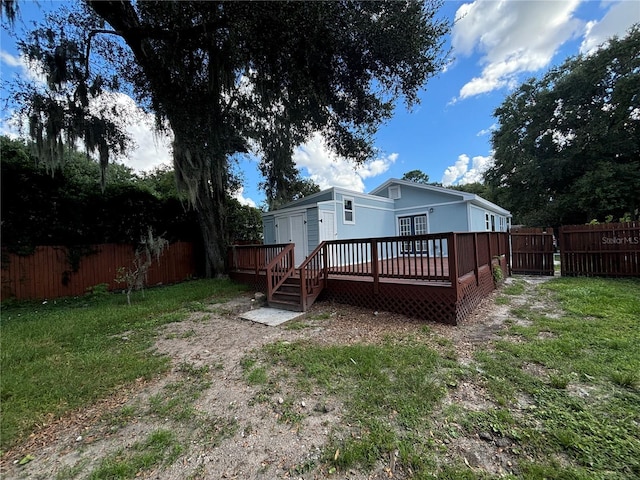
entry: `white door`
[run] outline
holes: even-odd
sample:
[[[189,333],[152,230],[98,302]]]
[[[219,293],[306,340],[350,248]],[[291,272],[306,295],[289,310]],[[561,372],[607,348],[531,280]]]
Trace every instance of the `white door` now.
[[[284,216],[282,217],[276,217],[276,231],[277,243],[281,244],[284,243],[291,243],[291,228],[289,218],[290,217]]]
[[[295,243],[295,265],[298,266],[303,262],[307,255],[306,232],[306,214],[302,213],[289,215],[276,218],[277,243]]]
[[[335,240],[337,236],[335,220],[335,213],[331,211],[319,211],[319,242],[326,241]],[[329,249],[326,267],[333,265],[332,260],[334,256],[331,249]]]
[[[291,227],[291,240],[295,245],[295,264],[297,268],[305,259],[307,255],[306,228],[306,214],[302,213],[298,214],[290,215]]]
[[[319,211],[319,238],[320,242],[325,241],[331,240],[335,240],[337,235],[336,231],[335,218],[335,213],[331,211]]]

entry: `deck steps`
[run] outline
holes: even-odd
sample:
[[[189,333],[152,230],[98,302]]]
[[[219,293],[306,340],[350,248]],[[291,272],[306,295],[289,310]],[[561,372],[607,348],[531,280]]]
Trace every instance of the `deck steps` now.
[[[288,278],[283,285],[282,285],[272,294],[272,298],[268,302],[269,306],[286,310],[295,311],[302,311],[301,302],[301,293],[300,278]]]

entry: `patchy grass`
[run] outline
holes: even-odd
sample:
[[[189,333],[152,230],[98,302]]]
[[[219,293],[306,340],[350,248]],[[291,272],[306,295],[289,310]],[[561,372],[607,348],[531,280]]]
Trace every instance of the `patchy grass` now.
[[[525,478],[590,478],[624,479],[640,477],[640,440],[638,436],[640,416],[640,393],[638,379],[640,368],[640,281],[575,278],[552,280],[540,286],[538,295],[553,295],[561,304],[563,315],[520,307],[515,314],[532,322],[529,326],[514,326],[506,333],[516,336],[520,341],[502,341],[497,343],[494,350],[483,350],[477,356],[482,372],[477,379],[485,384],[497,403],[515,414],[487,425],[470,414],[466,414],[468,433],[478,433],[490,427],[498,435],[511,438],[530,459],[520,462],[521,475]],[[530,398],[528,408],[518,407],[518,398]]]
[[[185,449],[177,440],[173,432],[166,430],[157,430],[149,435],[144,442],[136,442],[130,448],[122,449],[103,460],[100,464],[89,476],[89,480],[126,479],[135,478],[142,473],[147,472],[156,466],[172,464]]]
[[[261,396],[264,402],[278,390],[301,392],[339,399],[345,409],[342,423],[333,427],[331,439],[319,461],[321,472],[336,474],[356,467],[368,472],[381,465],[392,465],[413,479],[445,478],[458,479],[497,478],[506,474],[508,478],[624,479],[640,477],[640,394],[637,375],[640,370],[640,280],[607,280],[574,278],[550,280],[538,287],[528,303],[513,309],[513,316],[528,320],[525,326],[513,321],[505,322],[504,339],[476,350],[476,366],[464,367],[456,363],[454,345],[447,339],[432,335],[428,326],[423,329],[439,353],[425,345],[425,337],[388,338],[381,344],[366,344],[325,346],[309,342],[281,342],[269,345],[244,363],[246,381],[262,387]],[[467,465],[466,458],[447,445],[463,441],[479,442],[492,452],[499,441],[510,461],[506,471],[496,475]],[[486,408],[470,409],[460,404],[442,404],[448,389],[454,389],[462,382],[473,385],[485,394]],[[522,295],[529,286],[517,278],[503,295]]]
[[[281,342],[265,347],[262,362],[271,366],[271,384],[279,382],[279,371],[293,371],[296,390],[307,392],[320,387],[327,395],[336,395],[344,402],[346,410],[344,422],[351,427],[335,426],[330,444],[326,448],[323,460],[329,467],[329,472],[353,467],[370,468],[380,459],[398,456],[398,461],[416,472],[427,465],[434,445],[429,433],[429,417],[446,393],[448,384],[463,372],[454,361],[443,358],[434,350],[412,339],[388,340],[380,345],[323,346],[304,342],[291,343]],[[253,372],[262,367],[251,364],[248,371]],[[292,422],[301,421],[296,417]],[[284,412],[291,410],[283,407]]]
[[[3,305],[1,326],[0,365],[2,373],[0,388],[0,400],[2,404],[1,433],[1,448],[6,448],[28,435],[34,428],[61,416],[66,412],[89,404],[115,391],[120,386],[141,378],[150,378],[168,369],[168,358],[148,353],[159,326],[184,319],[193,308],[193,303],[215,303],[238,294],[246,288],[226,280],[200,280],[166,287],[147,289],[144,297],[134,294],[132,304],[128,307],[125,296],[118,294],[89,295],[81,298],[70,298],[40,303],[16,303]]]

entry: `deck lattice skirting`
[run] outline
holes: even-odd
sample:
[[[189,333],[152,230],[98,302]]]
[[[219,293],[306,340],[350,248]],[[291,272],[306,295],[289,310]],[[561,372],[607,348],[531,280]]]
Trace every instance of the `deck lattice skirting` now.
[[[266,292],[269,304],[304,311],[318,298],[368,308],[374,311],[390,311],[421,319],[456,325],[474,310],[483,298],[495,288],[493,269],[498,267],[505,277],[508,273],[508,237],[506,233],[492,232],[435,234],[405,237],[391,237],[324,242],[298,267],[293,266],[293,249],[292,244],[235,246],[229,250],[230,278],[249,284],[257,290]]]

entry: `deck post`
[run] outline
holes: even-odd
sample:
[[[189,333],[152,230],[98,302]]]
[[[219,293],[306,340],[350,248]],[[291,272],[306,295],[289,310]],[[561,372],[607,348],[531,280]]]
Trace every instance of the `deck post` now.
[[[479,286],[479,265],[478,242],[478,233],[474,233],[473,239],[474,263],[474,272],[476,280],[476,286]]]
[[[255,247],[253,248],[254,252],[254,257],[255,271],[256,279],[258,278],[259,272],[259,263],[258,263],[260,247]]]
[[[306,300],[308,292],[307,293],[305,273],[306,269],[304,268],[299,268],[300,282],[300,306],[303,312],[306,311]]]
[[[459,293],[458,271],[457,248],[457,235],[454,233],[448,233],[448,259],[449,275],[451,284],[455,294],[456,299],[458,299]]]
[[[328,248],[328,244],[325,240],[323,247],[323,275],[325,284],[327,283],[328,279],[329,263]]]
[[[378,296],[379,290],[379,280],[378,255],[377,242],[374,238],[371,241],[371,254],[373,282],[373,286],[374,294]]]

